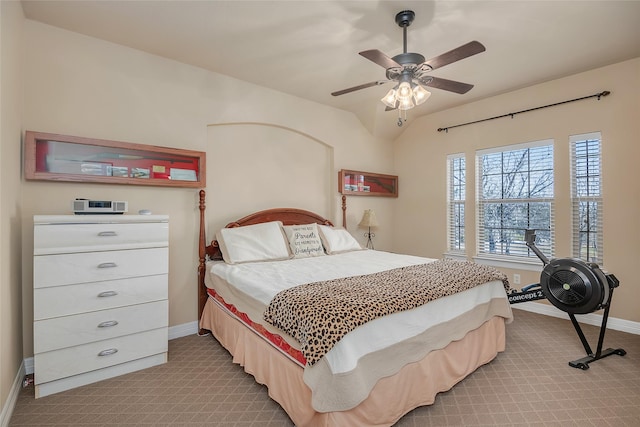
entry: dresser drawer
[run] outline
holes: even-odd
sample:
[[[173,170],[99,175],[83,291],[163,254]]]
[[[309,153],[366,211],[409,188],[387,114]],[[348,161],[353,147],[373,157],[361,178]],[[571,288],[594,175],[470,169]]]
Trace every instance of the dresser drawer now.
[[[34,284],[35,288],[101,281],[168,273],[168,248],[153,248],[149,249],[79,253],[75,254],[45,255],[34,257]]]
[[[168,300],[163,300],[144,304],[99,311],[38,321],[34,322],[34,352],[39,353],[117,337],[164,327],[168,327]]]
[[[156,354],[168,352],[168,328],[162,328],[149,331],[62,349],[34,355],[35,383],[39,384],[126,362]]]
[[[169,228],[168,222],[155,222],[151,223],[114,223],[92,224],[34,224],[34,255],[69,253],[155,247],[168,246]]]
[[[64,316],[133,305],[154,301],[164,300],[168,298],[168,274],[156,275],[118,280],[53,287],[40,288],[34,289],[34,320],[41,320],[59,316]]]

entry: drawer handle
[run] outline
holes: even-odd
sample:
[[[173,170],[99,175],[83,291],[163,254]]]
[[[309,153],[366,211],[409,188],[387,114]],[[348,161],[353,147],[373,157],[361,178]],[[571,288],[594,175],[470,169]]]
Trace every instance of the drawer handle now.
[[[118,325],[118,321],[112,320],[110,321],[105,321],[98,324],[98,328],[105,328],[112,327]]]
[[[109,291],[105,291],[98,294],[98,297],[109,297],[118,295],[119,294],[115,291],[111,291],[113,290]]]
[[[106,356],[114,354],[118,352],[118,349],[114,348],[110,348],[112,349],[107,349],[99,352],[98,355],[98,356],[103,357],[101,356]]]
[[[117,267],[117,264],[113,262],[105,262],[107,263],[102,263],[98,265],[98,268],[112,268]]]
[[[103,232],[99,232],[98,235],[100,237],[110,237],[117,236],[117,233],[114,231],[101,231]]]

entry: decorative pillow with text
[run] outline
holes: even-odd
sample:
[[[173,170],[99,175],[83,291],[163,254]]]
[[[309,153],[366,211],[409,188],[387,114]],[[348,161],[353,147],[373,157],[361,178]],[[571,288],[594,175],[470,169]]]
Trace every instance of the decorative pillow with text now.
[[[302,258],[320,256],[325,255],[324,249],[318,230],[317,224],[313,223],[312,224],[285,226],[283,227],[289,243],[291,252],[295,258]]]

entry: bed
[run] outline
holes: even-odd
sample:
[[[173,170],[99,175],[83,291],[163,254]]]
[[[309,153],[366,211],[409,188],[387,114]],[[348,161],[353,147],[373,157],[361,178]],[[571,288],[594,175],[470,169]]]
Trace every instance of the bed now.
[[[437,394],[449,389],[505,349],[505,324],[513,319],[507,296],[508,283],[505,275],[493,269],[473,264],[395,254],[356,247],[343,230],[321,216],[301,209],[272,209],[255,213],[230,223],[216,234],[216,240],[207,240],[205,229],[205,192],[200,191],[200,223],[198,303],[201,334],[211,333],[232,355],[234,363],[238,363],[260,383],[266,385],[270,397],[280,404],[297,426],[390,426],[416,407],[432,404]],[[280,245],[267,259],[259,258],[273,248],[253,250],[264,241],[272,241]],[[277,229],[289,253],[282,254]],[[435,282],[424,293],[424,281]],[[398,293],[392,297],[381,291]]]

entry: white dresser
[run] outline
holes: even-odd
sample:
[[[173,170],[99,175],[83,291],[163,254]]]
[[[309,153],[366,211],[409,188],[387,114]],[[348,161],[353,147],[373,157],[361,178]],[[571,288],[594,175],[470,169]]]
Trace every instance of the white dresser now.
[[[166,362],[168,347],[168,254],[169,228],[168,215],[39,215],[34,217],[34,369],[36,398]]]

